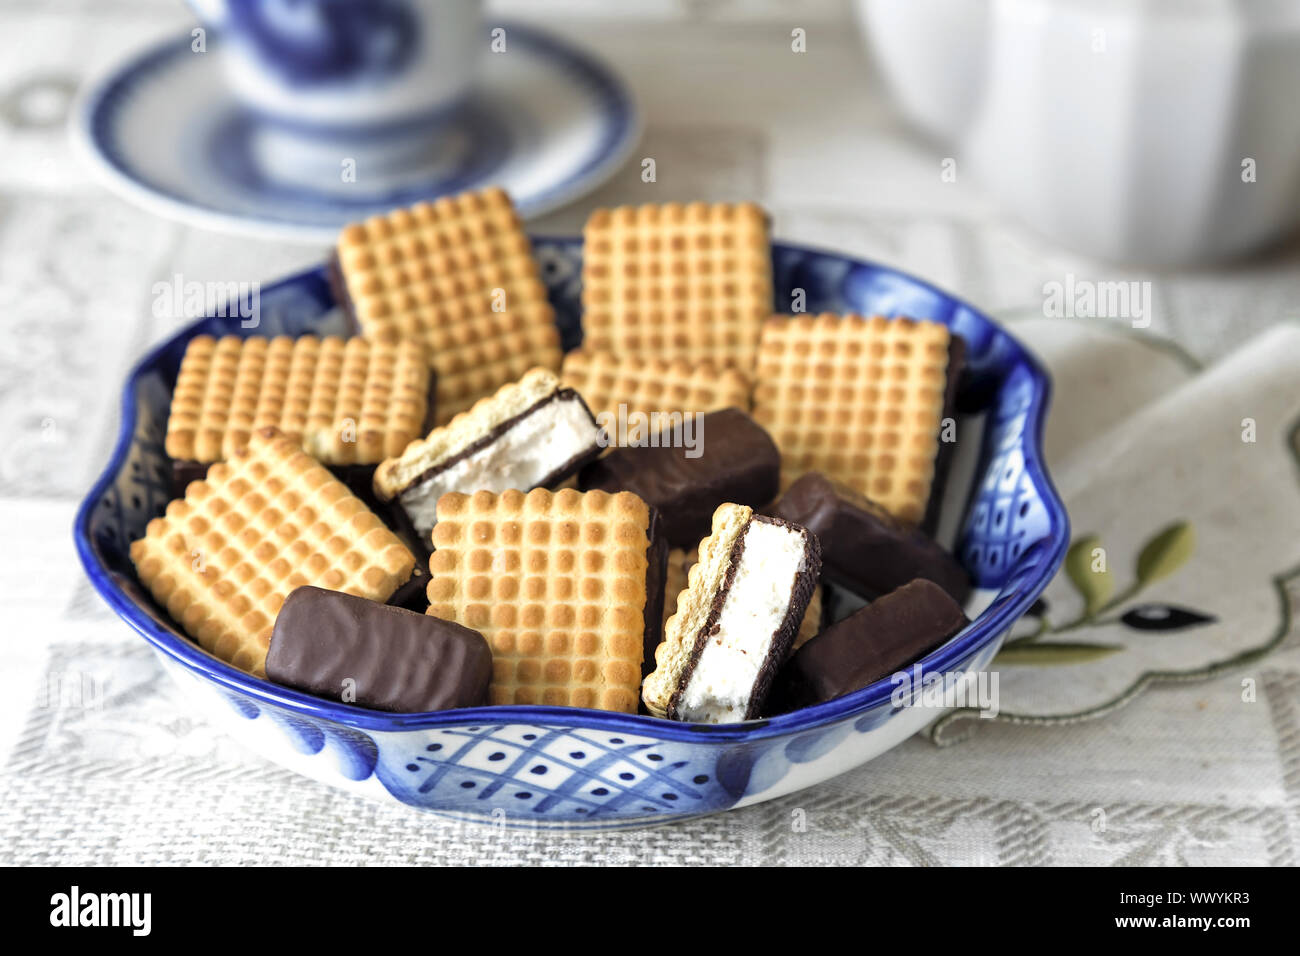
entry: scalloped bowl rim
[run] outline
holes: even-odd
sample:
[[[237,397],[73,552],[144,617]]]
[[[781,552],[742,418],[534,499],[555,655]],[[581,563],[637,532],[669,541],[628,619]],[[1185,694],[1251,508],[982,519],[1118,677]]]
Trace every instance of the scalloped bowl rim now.
[[[799,733],[864,714],[890,701],[894,683],[890,676],[834,700],[775,717],[732,724],[698,724],[581,708],[540,705],[499,705],[409,714],[388,713],[325,700],[249,675],[203,650],[200,646],[161,627],[111,579],[111,572],[97,557],[88,531],[94,510],[124,466],[136,432],[136,390],[139,379],[152,372],[161,355],[181,340],[193,336],[209,316],[192,321],[150,349],[132,368],[122,389],[120,430],[108,463],[79,507],[74,524],[75,548],[93,586],[112,609],[161,653],[220,687],[295,713],[369,731],[402,732],[453,725],[478,724],[537,724],[607,730],[680,741],[702,740],[741,742]],[[894,275],[960,305],[1008,337],[1018,350],[1034,381],[1023,434],[1027,451],[1025,465],[1041,495],[1049,517],[1049,532],[1019,556],[1022,562],[1036,549],[1051,548],[1034,573],[1023,580],[1019,594],[997,599],[957,636],[917,662],[924,672],[946,672],[952,665],[975,654],[1019,619],[1048,585],[1063,560],[1069,541],[1068,515],[1042,458],[1042,433],[1051,396],[1051,380],[1036,358],[1006,329],[959,298],[905,272],[859,258],[800,244],[772,242],[772,246],[837,259]],[[263,286],[264,293],[324,271],[320,264]],[[582,243],[576,237],[532,235],[533,242]]]

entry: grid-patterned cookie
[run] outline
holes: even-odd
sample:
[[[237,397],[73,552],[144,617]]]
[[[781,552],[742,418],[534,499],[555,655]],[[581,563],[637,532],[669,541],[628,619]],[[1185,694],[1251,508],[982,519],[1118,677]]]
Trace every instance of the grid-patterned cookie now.
[[[687,588],[689,570],[699,559],[698,547],[688,551],[681,549],[669,550],[665,582],[663,610],[663,625],[676,612],[678,595]],[[822,613],[821,587],[817,586],[813,591],[791,649],[791,654],[819,632]]]
[[[261,677],[276,614],[288,594],[300,585],[314,585],[384,602],[412,575],[415,557],[348,489],[291,439],[273,428],[261,428],[227,461],[212,465],[206,480],[190,483],[184,498],[170,502],[163,517],[152,519],[143,538],[132,542],[130,553],[140,579],[177,622],[206,650],[232,664]]]
[[[584,229],[583,272],[583,322],[586,347],[627,357],[716,361],[751,370],[762,322],[771,314],[773,296],[767,218],[756,204],[670,204],[595,210]]]
[[[429,613],[477,630],[487,639],[493,654],[492,703],[573,706],[636,713],[641,672],[646,608],[650,510],[635,494],[534,489],[526,494],[518,491],[445,494],[439,501],[430,566]]]
[[[635,440],[643,429],[629,416],[644,415],[653,429],[654,414],[703,413],[730,407],[749,411],[751,385],[747,376],[737,369],[718,365],[711,361],[690,362],[684,359],[669,360],[631,356],[620,357],[608,352],[579,349],[565,355],[561,373],[563,383],[580,393],[594,414],[606,413],[619,422],[620,404],[629,418],[627,431],[628,441]]]
[[[420,346],[414,343],[382,343],[336,337],[213,337],[204,335],[191,340],[184,355],[173,394],[165,443],[167,453],[175,460],[208,463],[232,457],[256,429],[273,426],[304,446],[316,459],[330,465],[373,464],[399,452],[421,433],[428,411],[430,373]]]
[[[777,317],[764,324],[756,373],[753,417],[771,433],[782,453],[782,488],[810,470],[821,472],[873,499],[901,520],[917,524],[925,515],[935,471],[935,460],[944,409],[950,338],[948,327],[932,321],[824,314],[817,316]]]
[[[506,192],[496,188],[422,203],[345,227],[337,244],[338,265],[353,315],[365,336],[386,341],[410,339],[423,343],[437,374],[437,423],[442,423],[536,365],[558,370],[561,354],[554,318],[528,239]]]

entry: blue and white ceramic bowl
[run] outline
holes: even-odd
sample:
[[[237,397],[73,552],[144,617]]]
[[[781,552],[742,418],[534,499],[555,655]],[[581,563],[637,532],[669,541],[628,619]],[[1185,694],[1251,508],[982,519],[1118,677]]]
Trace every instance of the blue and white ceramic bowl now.
[[[542,827],[608,828],[662,822],[760,802],[822,781],[871,759],[916,732],[938,715],[933,709],[894,704],[889,679],[834,701],[780,717],[731,725],[690,725],[644,717],[556,707],[494,707],[416,715],[391,715],[315,698],[253,678],[208,655],[174,627],[137,585],[127,548],[168,500],[168,462],[162,446],[171,388],[187,342],[197,334],[247,334],[238,317],[199,320],[147,355],[132,372],[124,388],[121,433],[108,467],[82,504],[74,527],[78,552],[95,587],[118,614],[153,645],[166,669],[233,736],[270,759],[320,781],[452,817]],[[1051,384],[1039,364],[1014,338],[973,308],[907,275],[866,262],[776,243],[772,249],[778,312],[788,309],[794,289],[803,289],[808,309],[929,317],[947,323],[968,343],[968,374],[960,400],[966,420],[980,423],[978,447],[963,483],[956,470],[946,500],[958,512],[956,551],[980,590],[985,606],[965,630],[920,662],[924,672],[949,674],[987,667],[1011,627],[1043,590],[1063,560],[1069,537],[1068,518],[1043,465],[1041,438]],[[328,333],[342,328],[323,266],[263,289],[259,334]],[[534,242],[567,348],[581,341],[581,241],[543,238]]]

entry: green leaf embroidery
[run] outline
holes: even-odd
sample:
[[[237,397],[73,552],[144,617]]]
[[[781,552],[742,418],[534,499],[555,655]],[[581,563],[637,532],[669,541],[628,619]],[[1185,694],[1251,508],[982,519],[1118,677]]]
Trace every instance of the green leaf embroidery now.
[[[1094,550],[1101,546],[1097,536],[1089,535],[1076,540],[1067,553],[1065,568],[1069,579],[1085,601],[1084,618],[1092,618],[1113,594],[1114,581],[1108,565],[1101,572],[1092,568]]]
[[[1182,521],[1171,525],[1161,531],[1147,542],[1138,556],[1136,574],[1139,585],[1144,586],[1172,574],[1190,558],[1195,548],[1195,534],[1193,526],[1189,522]]]
[[[1011,666],[1044,666],[1086,663],[1102,659],[1114,653],[1124,650],[1124,646],[1081,643],[1033,643],[1004,647],[994,659],[993,664]]]

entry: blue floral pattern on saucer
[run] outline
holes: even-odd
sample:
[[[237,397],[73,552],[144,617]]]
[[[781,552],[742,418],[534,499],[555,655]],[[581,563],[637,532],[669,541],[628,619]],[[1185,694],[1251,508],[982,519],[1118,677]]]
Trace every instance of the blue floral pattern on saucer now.
[[[331,244],[343,225],[422,200],[492,185],[506,188],[523,217],[539,216],[595,188],[621,167],[640,136],[640,119],[630,91],[612,71],[592,55],[542,31],[506,21],[510,54],[485,56],[476,86],[465,101],[438,117],[429,138],[437,145],[389,161],[373,142],[372,159],[355,160],[351,179],[340,174],[348,149],[332,149],[287,176],[271,163],[277,125],[239,106],[223,82],[216,54],[194,54],[189,35],[147,50],[120,67],[84,97],[71,125],[79,154],[108,187],[158,214],[206,227],[294,241]]]

